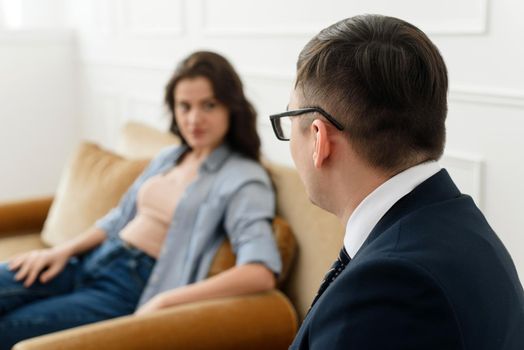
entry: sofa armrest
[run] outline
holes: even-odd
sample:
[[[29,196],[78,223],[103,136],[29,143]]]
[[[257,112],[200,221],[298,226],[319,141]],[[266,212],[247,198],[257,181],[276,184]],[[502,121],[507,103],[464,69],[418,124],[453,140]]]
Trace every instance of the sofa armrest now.
[[[297,317],[294,309],[287,297],[278,290],[246,296],[209,300],[173,307],[153,314],[141,316],[127,316],[31,339],[17,344],[13,350],[46,350],[65,349],[86,350],[113,349],[279,349],[288,349],[297,329]]]
[[[0,237],[4,235],[10,235],[14,233],[41,230],[46,218],[53,199],[53,197],[46,197],[17,201],[0,203]]]

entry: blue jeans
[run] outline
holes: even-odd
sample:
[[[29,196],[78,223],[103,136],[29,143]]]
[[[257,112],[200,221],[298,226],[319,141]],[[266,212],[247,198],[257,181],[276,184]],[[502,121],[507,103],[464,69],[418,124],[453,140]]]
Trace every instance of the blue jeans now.
[[[0,349],[10,349],[15,343],[28,338],[133,313],[156,260],[139,250],[131,247],[116,238],[108,238],[103,244],[82,257],[71,258],[62,272],[46,284],[42,284],[37,281],[29,288],[25,288],[22,283],[14,280],[14,272],[9,271],[5,263],[0,264]]]

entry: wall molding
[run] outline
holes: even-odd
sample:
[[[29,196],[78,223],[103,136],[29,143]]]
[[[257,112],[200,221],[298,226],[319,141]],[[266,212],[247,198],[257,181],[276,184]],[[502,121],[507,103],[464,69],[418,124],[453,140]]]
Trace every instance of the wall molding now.
[[[108,68],[120,69],[141,70],[160,72],[160,71],[173,70],[175,66],[175,63],[170,64],[162,63],[158,61],[142,61],[100,57],[94,58],[87,58],[85,57],[80,59],[80,64],[90,66],[100,66]]]
[[[484,201],[484,160],[481,156],[477,155],[453,151],[446,151],[438,163],[446,168],[456,183],[460,190],[465,190],[464,192],[472,197],[479,208],[483,209]]]
[[[456,86],[455,87],[450,87],[449,101],[454,101],[468,103],[476,103],[483,104],[524,108],[524,90],[510,89],[500,88]]]
[[[205,36],[214,37],[306,37],[310,37],[317,34],[324,26],[306,25],[292,28],[283,26],[273,25],[263,28],[238,27],[234,28],[220,27],[218,26],[214,27],[210,25],[207,16],[206,8],[209,0],[200,0],[202,9],[201,18],[202,31]],[[480,8],[479,17],[470,21],[466,21],[462,19],[457,19],[451,20],[443,18],[440,24],[419,22],[417,25],[423,29],[425,33],[431,36],[451,36],[474,35],[486,35],[488,31],[489,13],[489,0],[478,0],[478,4]]]
[[[477,104],[524,108],[524,89],[513,89],[482,86],[452,85],[449,89],[449,101],[452,101]],[[279,84],[288,84],[294,80],[294,75],[285,73],[273,72],[268,72],[257,70],[244,70],[242,75],[248,78],[255,79],[271,80]]]
[[[173,23],[179,23],[179,25],[175,26],[155,28],[149,28],[133,27],[130,23],[130,21],[127,15],[130,2],[125,0],[117,0],[116,7],[118,28],[118,32],[126,36],[141,37],[177,37],[182,36],[186,33],[185,6],[185,0],[178,0],[178,7],[179,11],[177,11],[178,15],[173,21]]]
[[[33,46],[47,46],[50,44],[65,44],[65,45],[74,43],[77,39],[74,31],[69,29],[28,29],[26,30],[0,30],[0,42],[2,45]]]
[[[524,108],[524,89],[512,89],[483,86],[451,85],[449,91],[449,101],[474,104],[493,105],[498,106]],[[81,63],[86,65],[112,67],[116,69],[143,70],[148,70],[156,73],[161,72],[171,72],[174,68],[174,64],[170,64],[154,61],[136,61],[115,59],[97,58],[82,59]],[[271,81],[277,84],[284,84],[289,85],[295,78],[293,74],[255,69],[248,67],[237,69],[244,80],[251,79]]]

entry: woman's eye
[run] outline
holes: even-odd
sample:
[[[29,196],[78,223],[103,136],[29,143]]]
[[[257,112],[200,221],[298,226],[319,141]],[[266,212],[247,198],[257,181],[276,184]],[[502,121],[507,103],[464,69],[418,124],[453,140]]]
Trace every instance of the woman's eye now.
[[[176,106],[179,111],[185,112],[189,110],[189,105],[186,103],[178,103],[177,106]]]
[[[212,110],[216,105],[216,103],[214,102],[208,102],[204,103],[204,106],[203,106],[205,110]]]

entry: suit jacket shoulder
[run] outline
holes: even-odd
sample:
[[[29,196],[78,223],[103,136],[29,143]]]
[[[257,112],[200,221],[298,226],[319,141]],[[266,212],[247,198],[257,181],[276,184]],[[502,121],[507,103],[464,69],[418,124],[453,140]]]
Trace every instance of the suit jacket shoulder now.
[[[378,253],[375,257],[351,262],[352,266],[344,271],[328,289],[311,311],[308,330],[309,348],[314,349],[437,349],[463,349],[462,338],[457,325],[457,320],[449,301],[436,280],[424,268],[405,259]]]
[[[336,280],[331,284],[306,317],[293,345],[297,349],[432,349],[511,350],[524,349],[524,293],[510,256],[470,197],[460,194],[445,171],[441,171],[403,198],[381,219],[357,254]]]

